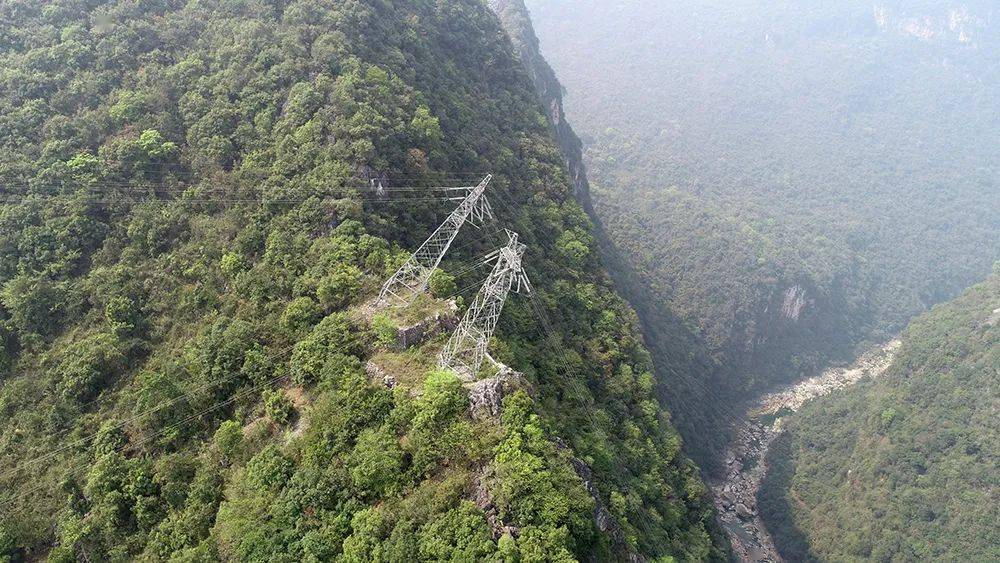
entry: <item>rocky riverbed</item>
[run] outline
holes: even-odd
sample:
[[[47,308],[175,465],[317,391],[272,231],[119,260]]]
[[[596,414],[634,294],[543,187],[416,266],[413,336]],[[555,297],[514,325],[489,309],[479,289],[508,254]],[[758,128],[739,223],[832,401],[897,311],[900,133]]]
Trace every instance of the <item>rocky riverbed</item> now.
[[[850,386],[865,377],[877,377],[887,369],[900,345],[900,341],[894,340],[863,355],[851,367],[829,369],[821,374],[762,397],[748,412],[737,432],[735,440],[726,453],[726,474],[722,480],[712,484],[716,507],[722,524],[730,537],[734,553],[742,562],[783,562],[757,510],[757,492],[767,471],[766,458],[769,447],[781,431],[782,416],[795,412],[810,400]]]

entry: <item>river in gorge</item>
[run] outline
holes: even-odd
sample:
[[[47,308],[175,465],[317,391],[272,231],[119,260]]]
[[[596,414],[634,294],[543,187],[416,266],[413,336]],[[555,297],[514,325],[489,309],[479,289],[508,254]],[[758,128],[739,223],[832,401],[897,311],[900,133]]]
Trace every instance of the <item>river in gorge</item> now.
[[[782,431],[782,418],[797,411],[808,401],[848,387],[867,377],[878,377],[889,367],[900,345],[900,340],[894,340],[862,354],[850,367],[829,369],[820,374],[761,397],[748,410],[725,454],[725,476],[711,485],[720,521],[730,538],[734,553],[741,562],[783,562],[757,509],[757,493],[767,471],[766,457],[771,444]]]

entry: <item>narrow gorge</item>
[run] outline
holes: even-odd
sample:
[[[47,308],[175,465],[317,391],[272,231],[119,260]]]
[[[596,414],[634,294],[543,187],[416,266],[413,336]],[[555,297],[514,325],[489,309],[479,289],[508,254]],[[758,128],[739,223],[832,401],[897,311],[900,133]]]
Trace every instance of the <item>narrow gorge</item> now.
[[[818,375],[761,397],[747,413],[744,421],[740,422],[732,444],[726,452],[724,463],[726,468],[724,477],[711,484],[720,521],[730,538],[734,553],[741,561],[766,562],[778,562],[783,561],[757,508],[757,495],[768,470],[767,458],[771,444],[782,433],[784,417],[794,414],[808,401],[845,389],[866,377],[875,378],[883,374],[891,364],[901,344],[898,339],[868,351],[847,368],[831,368]]]

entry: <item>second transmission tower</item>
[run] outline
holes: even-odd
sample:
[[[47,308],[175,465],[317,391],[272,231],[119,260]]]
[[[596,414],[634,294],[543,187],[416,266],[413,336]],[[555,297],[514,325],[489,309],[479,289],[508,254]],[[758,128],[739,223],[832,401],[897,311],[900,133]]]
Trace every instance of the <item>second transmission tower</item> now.
[[[500,369],[507,369],[488,354],[488,344],[496,328],[501,311],[510,292],[531,291],[530,283],[522,267],[522,258],[526,247],[518,241],[518,234],[507,230],[509,241],[507,245],[491,254],[488,259],[496,261],[492,271],[459,325],[440,354],[438,364],[441,369],[451,369],[467,380],[475,379],[484,360],[488,359]]]

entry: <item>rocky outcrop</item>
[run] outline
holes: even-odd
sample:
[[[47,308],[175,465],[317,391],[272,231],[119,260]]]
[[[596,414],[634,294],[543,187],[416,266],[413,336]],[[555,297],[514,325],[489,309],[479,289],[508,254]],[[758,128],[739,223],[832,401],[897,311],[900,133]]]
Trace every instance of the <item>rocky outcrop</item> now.
[[[497,376],[472,382],[466,385],[469,393],[469,412],[473,419],[480,420],[488,418],[499,418],[502,410],[503,399],[518,389],[526,388],[527,382],[521,373],[510,370],[503,370]]]
[[[594,522],[597,529],[608,536],[611,540],[612,545],[619,555],[619,559],[635,563],[644,563],[646,558],[630,549],[625,541],[624,534],[618,522],[604,504],[593,473],[589,466],[582,460],[571,456],[570,462],[576,473],[584,484],[585,488],[594,501],[595,505],[594,514]],[[558,449],[568,451],[569,448],[562,439],[557,437],[553,440]]]
[[[490,526],[493,539],[498,540],[505,535],[509,535],[514,538],[518,537],[520,531],[518,527],[505,524],[500,517],[498,509],[495,504],[491,493],[487,484],[491,477],[491,469],[487,466],[475,474],[472,479],[471,500],[483,511]]]
[[[624,536],[620,527],[617,521],[606,508],[601,498],[600,493],[596,485],[592,471],[586,463],[581,460],[576,458],[572,458],[571,463],[575,471],[584,483],[586,489],[595,502],[595,508],[594,519],[596,527],[602,532],[611,537],[615,545],[622,545],[624,542]]]
[[[398,328],[397,332],[396,345],[397,349],[406,349],[419,344],[440,333],[454,330],[460,322],[457,304],[453,301],[449,301],[447,310],[441,311],[412,325]]]
[[[815,302],[811,299],[807,298],[806,290],[800,285],[794,285],[786,290],[783,295],[783,299],[780,313],[782,318],[794,321],[798,320],[803,310]]]

